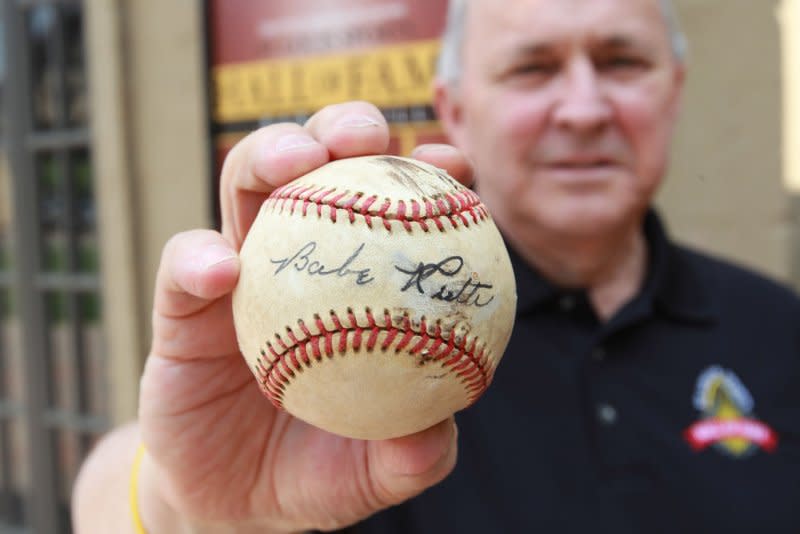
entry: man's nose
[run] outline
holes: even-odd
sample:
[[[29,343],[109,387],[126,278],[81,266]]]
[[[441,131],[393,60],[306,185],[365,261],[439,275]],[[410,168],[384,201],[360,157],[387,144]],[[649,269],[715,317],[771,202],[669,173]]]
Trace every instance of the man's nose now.
[[[594,64],[590,60],[581,58],[570,63],[565,71],[554,111],[554,118],[556,125],[581,135],[591,135],[600,132],[610,122],[612,115],[612,108],[603,90],[602,83]]]

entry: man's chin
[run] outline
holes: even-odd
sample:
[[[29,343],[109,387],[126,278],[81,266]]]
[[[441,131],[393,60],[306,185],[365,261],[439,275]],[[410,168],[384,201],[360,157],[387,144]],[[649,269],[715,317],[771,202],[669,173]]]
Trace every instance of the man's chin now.
[[[540,221],[544,227],[564,236],[579,238],[589,238],[606,236],[631,223],[633,216],[623,210],[614,210],[607,206],[577,205],[560,207],[554,206],[541,215]]]

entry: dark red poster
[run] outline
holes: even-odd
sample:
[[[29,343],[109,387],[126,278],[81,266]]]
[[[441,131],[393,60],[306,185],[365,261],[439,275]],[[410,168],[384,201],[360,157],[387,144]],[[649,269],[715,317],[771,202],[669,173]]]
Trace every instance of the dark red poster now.
[[[229,148],[251,130],[270,123],[288,121],[301,122],[325,105],[351,100],[366,100],[378,105],[390,123],[391,139],[390,152],[407,155],[418,143],[444,141],[432,110],[432,86],[439,49],[439,37],[445,23],[447,0],[209,0],[207,6],[210,70],[212,88],[211,109],[216,166],[218,172]]]

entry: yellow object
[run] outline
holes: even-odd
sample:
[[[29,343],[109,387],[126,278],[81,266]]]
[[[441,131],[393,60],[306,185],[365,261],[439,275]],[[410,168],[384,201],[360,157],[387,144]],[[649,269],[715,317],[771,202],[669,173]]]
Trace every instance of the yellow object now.
[[[350,100],[368,100],[379,107],[388,108],[427,105],[431,104],[431,87],[440,46],[438,39],[406,43],[344,53],[302,58],[270,59],[221,65],[213,69],[213,81],[215,88],[215,100],[214,119],[223,123],[258,120],[267,117],[284,116],[313,112],[327,105]]]
[[[134,529],[135,534],[147,534],[140,517],[138,499],[138,481],[140,468],[142,459],[146,450],[144,444],[140,443],[137,449],[131,471],[130,481],[129,500]]]

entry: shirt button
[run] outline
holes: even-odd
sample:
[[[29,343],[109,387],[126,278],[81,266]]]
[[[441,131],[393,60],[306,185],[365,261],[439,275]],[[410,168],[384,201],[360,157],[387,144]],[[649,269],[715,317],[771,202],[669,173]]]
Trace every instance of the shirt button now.
[[[599,346],[594,348],[591,355],[592,359],[598,362],[604,361],[607,355],[605,349],[601,346]]]
[[[564,312],[568,312],[573,310],[576,305],[576,301],[574,296],[570,295],[565,295],[560,298],[559,303],[559,308]]]
[[[596,408],[597,412],[596,412],[598,420],[602,423],[606,425],[613,425],[617,420],[618,416],[617,411],[612,405],[605,403],[599,403]]]

